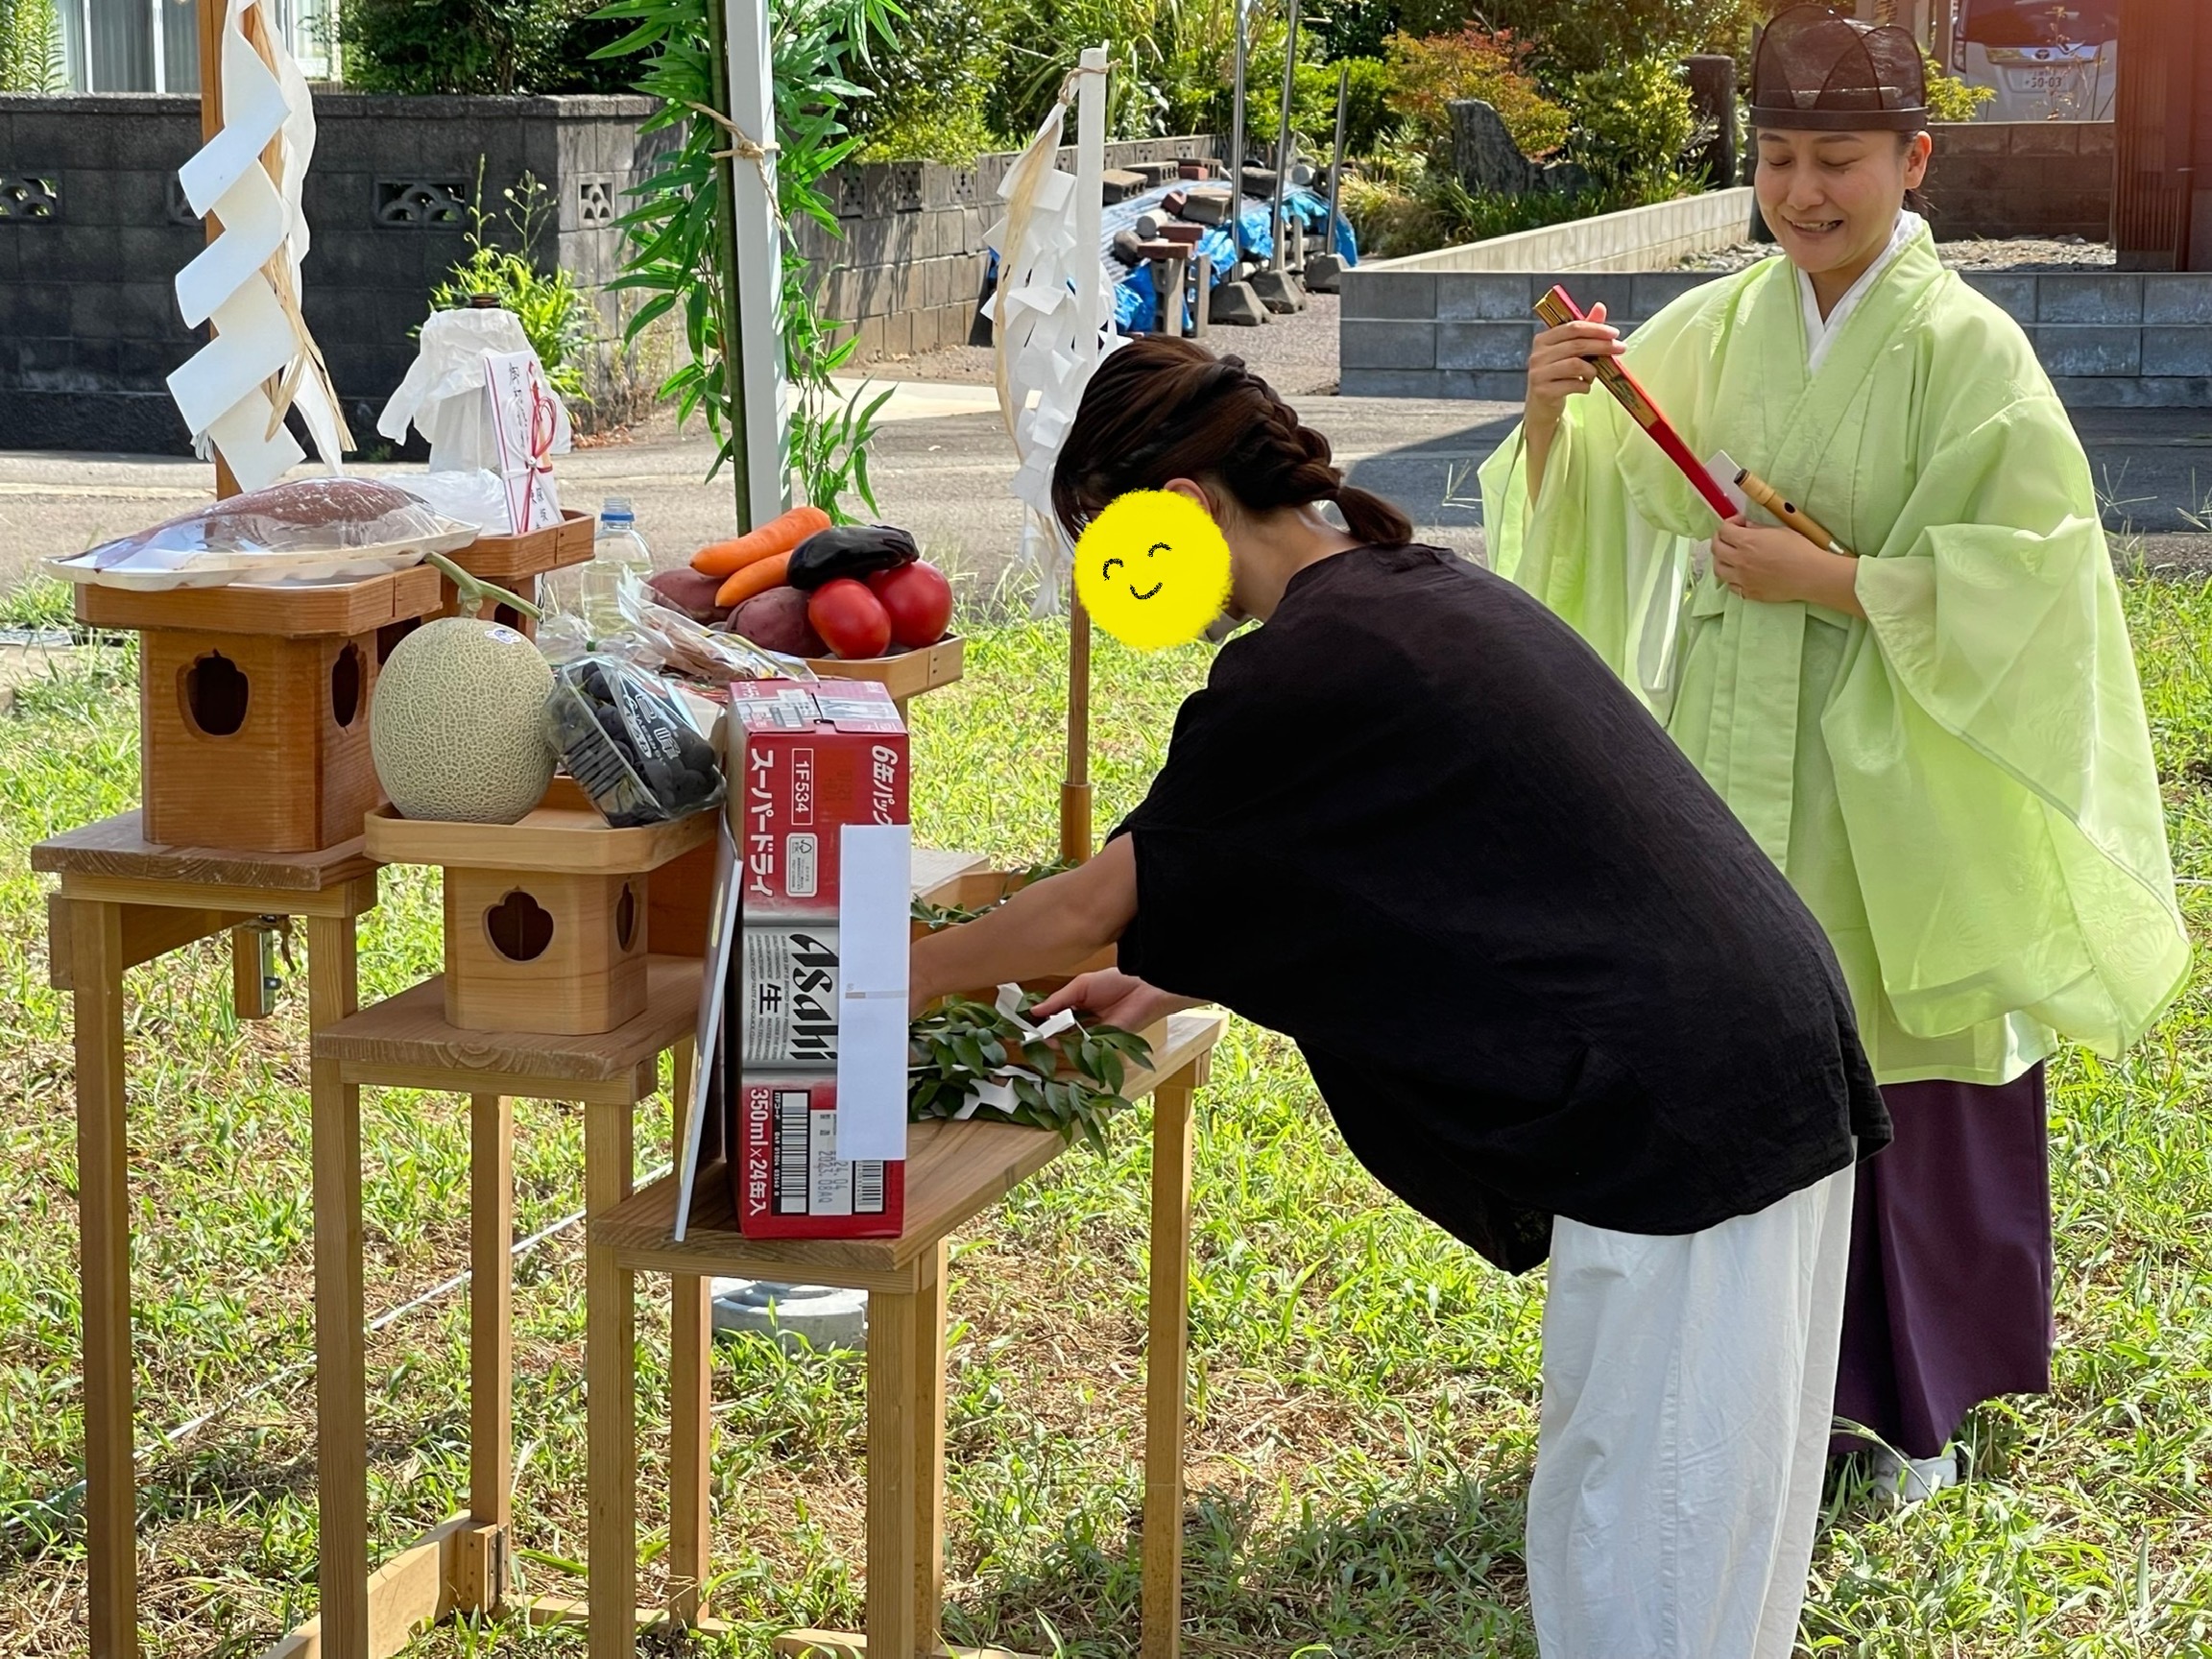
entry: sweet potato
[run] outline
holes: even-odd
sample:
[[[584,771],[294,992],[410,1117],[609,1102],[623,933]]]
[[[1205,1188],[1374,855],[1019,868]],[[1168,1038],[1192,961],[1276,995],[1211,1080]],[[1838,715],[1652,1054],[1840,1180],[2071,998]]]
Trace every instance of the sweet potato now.
[[[656,573],[647,584],[661,603],[698,622],[709,623],[719,618],[726,609],[714,601],[723,579],[687,568],[674,568]]]
[[[827,657],[828,648],[807,621],[808,594],[784,585],[749,599],[732,614],[728,629],[766,650],[806,658]]]

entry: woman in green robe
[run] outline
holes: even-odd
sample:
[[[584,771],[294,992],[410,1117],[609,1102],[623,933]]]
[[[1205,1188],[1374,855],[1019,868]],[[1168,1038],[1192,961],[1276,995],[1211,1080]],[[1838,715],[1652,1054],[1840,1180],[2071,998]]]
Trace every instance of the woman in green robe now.
[[[1931,154],[1921,58],[1911,37],[1801,5],[1768,25],[1753,77],[1758,201],[1784,254],[1684,295],[1623,343],[1601,314],[1536,336],[1524,425],[1481,471],[1491,564],[1565,616],[1642,697],[1794,885],[1832,939],[1896,1126],[1893,1145],[1867,1166],[1858,1188],[1837,1411],[1895,1450],[1877,1455],[1911,1496],[1950,1480],[1952,1436],[1979,1400],[2049,1387],[2052,1266],[2042,1064],[2063,1038],[2112,1057],[2143,1034],[2181,986],[2188,966],[2139,686],[2085,455],[2023,330],[1939,263],[1928,227],[1909,205]],[[1585,397],[1603,354],[1619,354],[1700,457],[1721,449],[1808,511],[1853,557],[1767,521],[1721,521],[1612,398]]]

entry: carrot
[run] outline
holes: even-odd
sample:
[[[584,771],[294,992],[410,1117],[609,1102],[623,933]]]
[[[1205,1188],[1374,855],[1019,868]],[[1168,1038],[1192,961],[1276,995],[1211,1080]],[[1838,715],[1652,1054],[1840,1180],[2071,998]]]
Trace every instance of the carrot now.
[[[802,504],[747,534],[707,545],[691,558],[691,567],[704,574],[729,576],[761,559],[794,550],[805,539],[830,526],[830,515],[810,504]]]
[[[734,608],[755,596],[785,583],[792,553],[771,553],[733,572],[724,582],[715,596],[716,607]]]

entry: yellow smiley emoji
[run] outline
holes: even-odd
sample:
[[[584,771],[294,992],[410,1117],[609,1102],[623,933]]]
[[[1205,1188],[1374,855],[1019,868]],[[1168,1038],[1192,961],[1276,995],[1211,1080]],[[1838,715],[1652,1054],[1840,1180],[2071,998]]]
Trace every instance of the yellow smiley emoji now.
[[[1156,650],[1195,640],[1220,613],[1231,593],[1231,563],[1227,541],[1208,511],[1187,496],[1168,491],[1142,491],[1119,496],[1094,517],[1076,543],[1074,581],[1084,605],[1104,630],[1136,650]]]

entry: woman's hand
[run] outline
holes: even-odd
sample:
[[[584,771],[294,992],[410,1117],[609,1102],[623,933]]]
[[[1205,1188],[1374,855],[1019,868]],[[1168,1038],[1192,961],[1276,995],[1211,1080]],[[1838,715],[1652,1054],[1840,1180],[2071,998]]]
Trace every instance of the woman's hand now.
[[[1586,319],[1544,329],[1533,337],[1528,357],[1525,420],[1529,426],[1555,427],[1563,414],[1567,397],[1587,394],[1598,378],[1593,359],[1619,356],[1625,350],[1618,330],[1605,323],[1606,307],[1600,302],[1593,306]]]
[[[1031,1011],[1030,1018],[1041,1019],[1067,1008],[1087,1010],[1105,1022],[1131,1031],[1141,1030],[1175,1012],[1200,1005],[1196,999],[1175,997],[1119,970],[1101,970],[1077,976]]]
[[[1755,526],[1741,517],[1722,522],[1712,541],[1715,579],[1743,598],[1763,603],[1810,602],[1858,617],[1865,614],[1855,594],[1856,559],[1832,553],[1789,528]]]
[[[1585,319],[1545,329],[1534,336],[1529,352],[1523,430],[1526,452],[1527,495],[1531,506],[1538,497],[1552,439],[1563,417],[1567,397],[1587,394],[1598,378],[1593,359],[1619,356],[1624,349],[1618,330],[1605,323],[1605,305],[1595,304]]]

